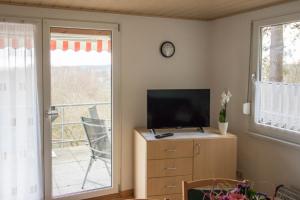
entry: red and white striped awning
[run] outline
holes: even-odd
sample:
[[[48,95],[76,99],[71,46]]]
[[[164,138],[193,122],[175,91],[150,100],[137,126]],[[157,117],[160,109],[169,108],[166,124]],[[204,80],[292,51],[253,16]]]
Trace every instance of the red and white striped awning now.
[[[86,52],[93,51],[101,52],[104,51],[111,52],[111,40],[104,40],[84,41],[79,41],[73,40],[75,41],[69,40],[51,40],[50,45],[50,50],[53,51],[58,49],[63,51],[72,50],[76,52],[81,50],[84,51],[88,51]]]
[[[83,40],[85,41],[73,40],[60,40],[52,39],[50,43],[50,49],[51,51],[58,50],[66,51],[68,50],[72,50],[76,52],[81,50],[82,51],[87,51],[85,52],[94,51],[99,52],[99,53],[103,51],[111,52],[111,40],[97,40],[89,41]],[[8,40],[0,37],[0,49],[3,49],[7,47],[11,47],[14,49],[22,48],[31,49],[33,46],[33,42],[32,38],[11,38]]]
[[[3,49],[7,47],[12,47],[13,49],[24,48],[29,49],[33,48],[33,42],[32,37],[19,37],[21,38],[14,37],[8,38],[0,37],[0,49]]]

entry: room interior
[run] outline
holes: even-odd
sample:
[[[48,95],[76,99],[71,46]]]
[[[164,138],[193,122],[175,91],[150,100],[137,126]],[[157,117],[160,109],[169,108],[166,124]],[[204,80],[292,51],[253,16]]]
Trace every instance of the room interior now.
[[[172,136],[161,139],[148,139],[145,135],[150,134],[147,115],[147,91],[152,90],[185,90],[210,89],[209,129],[205,129],[205,133],[215,133],[220,137],[229,138],[233,141],[222,152],[232,152],[233,158],[225,161],[223,168],[229,163],[230,177],[202,177],[209,178],[228,178],[251,181],[257,191],[268,193],[271,197],[275,192],[275,186],[282,185],[300,189],[300,180],[299,131],[294,131],[295,135],[284,137],[285,130],[281,130],[278,137],[272,135],[272,128],[265,135],[252,130],[254,106],[252,75],[256,73],[254,66],[257,61],[255,48],[258,36],[254,31],[263,23],[277,24],[271,20],[300,21],[300,2],[287,0],[241,1],[226,0],[208,1],[155,1],[104,1],[56,0],[58,1],[34,0],[0,0],[0,23],[13,22],[25,23],[32,22],[36,23],[35,48],[42,51],[36,51],[37,73],[37,95],[42,103],[37,106],[41,117],[39,122],[41,142],[36,151],[40,153],[39,168],[40,194],[36,196],[31,193],[12,186],[14,177],[0,178],[0,199],[58,199],[172,199],[182,199],[181,181],[194,181],[202,178],[193,179],[196,170],[194,160],[190,161],[194,167],[191,172],[192,176],[180,181],[180,192],[160,194],[154,192],[155,196],[147,195],[147,177],[140,183],[143,176],[147,176],[147,164],[151,143],[172,140],[176,135],[177,129]],[[76,51],[76,44],[63,42],[75,40],[71,34],[77,34],[93,36],[101,35],[101,39],[96,39],[98,43],[90,43],[82,37],[78,52],[105,51],[109,56],[100,59],[110,59],[107,65],[111,67],[109,87],[106,91],[112,107],[108,107],[111,126],[105,130],[111,134],[108,139],[111,143],[109,156],[110,162],[108,166],[105,161],[107,157],[101,158],[104,162],[96,160],[92,167],[87,169],[97,152],[90,151],[88,141],[85,137],[69,143],[56,145],[51,138],[51,121],[43,112],[56,116],[56,110],[51,110],[50,93],[54,91],[50,84],[54,76],[50,68],[56,64],[71,62],[75,65],[82,61],[74,55],[55,54],[49,51],[64,52],[64,49]],[[227,108],[228,134],[220,136],[218,124],[220,108],[220,99],[223,91],[230,91],[231,97]],[[18,168],[16,164],[5,164],[6,152],[0,148],[0,160],[4,167],[0,169],[1,176],[14,167]],[[162,55],[161,44],[166,41],[171,41],[176,51],[170,57]],[[63,85],[71,82],[75,86],[74,92],[89,83],[82,80],[67,80],[66,76],[56,83]],[[88,115],[99,114],[99,123],[102,123],[101,108],[95,111],[91,110],[96,103],[84,102],[86,107],[82,112]],[[61,189],[56,182],[69,180],[76,181],[79,176],[76,191],[69,188]],[[3,149],[6,143],[4,133],[7,122],[0,113],[0,133]],[[83,115],[76,118],[84,136],[92,122],[86,122]],[[180,152],[191,148],[191,153],[181,158],[193,157],[196,149],[193,142],[179,148]],[[86,64],[93,66],[95,57],[88,57]],[[159,147],[154,147],[157,151],[152,159],[160,158]],[[6,113],[5,101],[0,101],[1,110]],[[250,102],[251,110],[243,111],[243,106]],[[178,150],[173,156],[163,159],[180,158]],[[70,105],[61,104],[59,114]],[[91,30],[86,32],[74,33],[73,28],[79,30]],[[54,177],[54,168],[62,172]],[[83,178],[88,173],[88,180],[82,185]],[[99,32],[93,32],[97,27],[104,27]],[[77,167],[78,171],[72,171],[72,166]],[[101,150],[100,157],[107,154]],[[89,76],[91,83],[96,78]],[[20,196],[13,196],[21,191]],[[6,189],[13,187],[12,192]],[[299,69],[300,58],[297,64]]]

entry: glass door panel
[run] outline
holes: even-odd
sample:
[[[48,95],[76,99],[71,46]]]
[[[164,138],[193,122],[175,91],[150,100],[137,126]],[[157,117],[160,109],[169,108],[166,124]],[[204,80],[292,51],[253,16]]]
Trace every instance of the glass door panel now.
[[[112,187],[112,110],[112,61],[111,48],[112,32],[103,30],[64,28],[50,27],[50,35],[51,91],[51,127],[52,147],[51,151],[52,167],[52,196],[57,197],[62,196],[66,196],[87,191]]]

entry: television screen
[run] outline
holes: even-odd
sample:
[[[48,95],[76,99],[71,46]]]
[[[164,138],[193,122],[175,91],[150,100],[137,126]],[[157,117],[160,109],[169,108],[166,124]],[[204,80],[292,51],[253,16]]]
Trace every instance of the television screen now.
[[[173,128],[196,127],[208,127],[210,124],[210,89],[178,89],[174,90],[147,90],[147,128]]]

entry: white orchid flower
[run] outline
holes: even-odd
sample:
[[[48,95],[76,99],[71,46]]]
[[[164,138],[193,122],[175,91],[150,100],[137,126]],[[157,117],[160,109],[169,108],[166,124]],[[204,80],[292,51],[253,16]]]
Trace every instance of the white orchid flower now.
[[[227,104],[232,96],[233,95],[229,92],[231,91],[227,91],[227,99],[226,97]]]
[[[229,90],[227,92],[225,91],[222,92],[221,97],[221,106],[222,106],[219,116],[219,121],[222,122],[226,122],[226,113],[227,105],[230,100],[230,99],[232,96],[232,95]]]
[[[225,92],[224,90],[221,95],[221,106],[223,107],[229,102],[231,97],[232,97],[232,93],[231,95],[230,91]]]

